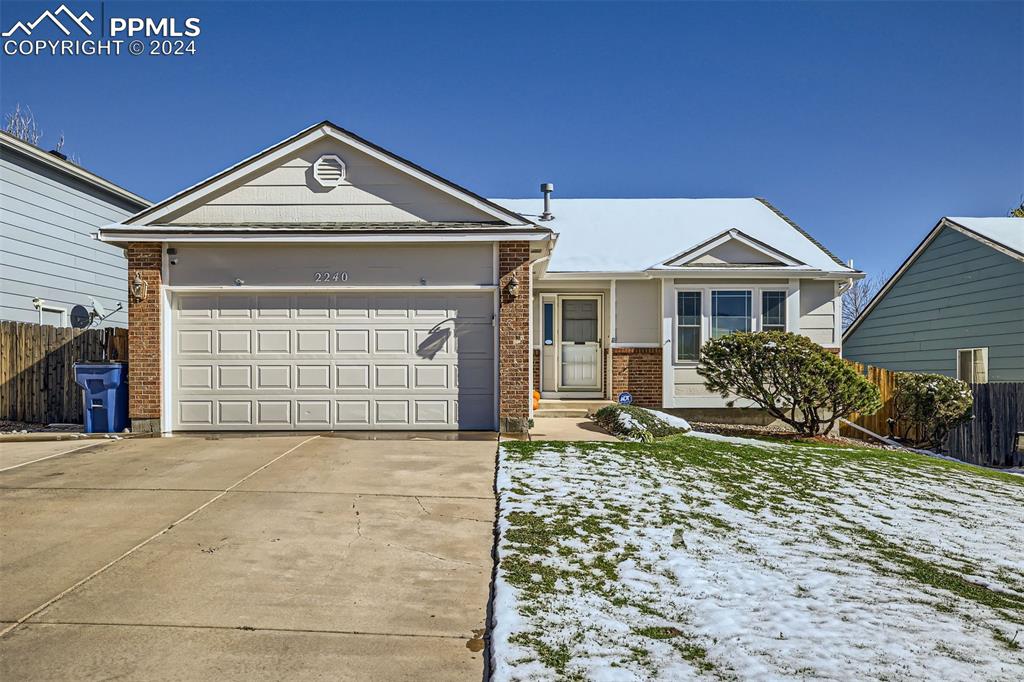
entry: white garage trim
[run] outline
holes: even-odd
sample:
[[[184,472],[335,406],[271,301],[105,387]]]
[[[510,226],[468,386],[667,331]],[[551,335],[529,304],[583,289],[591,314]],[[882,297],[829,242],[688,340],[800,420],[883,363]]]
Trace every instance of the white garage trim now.
[[[316,287],[276,289],[214,288],[209,291],[166,291],[170,304],[165,325],[165,409],[161,412],[165,430],[258,430],[493,429],[498,425],[494,399],[497,395],[494,306],[496,287],[419,287],[347,289],[331,291]],[[481,401],[490,390],[492,401]],[[178,345],[187,336],[190,344]]]
[[[161,293],[161,335],[160,339],[161,353],[161,386],[162,390],[161,413],[161,432],[169,434],[173,432],[172,403],[173,392],[172,387],[173,370],[172,363],[173,354],[171,345],[173,336],[172,315],[172,299],[173,293],[169,287],[163,286]],[[165,283],[169,281],[169,267],[166,243],[161,243],[161,281]]]
[[[417,285],[399,286],[375,285],[365,286],[358,285],[346,286],[332,286],[328,285],[315,287],[299,286],[183,286],[166,286],[167,290],[178,293],[198,293],[233,292],[237,293],[271,291],[304,293],[325,292],[339,293],[354,292],[391,291],[395,292],[414,291],[432,292],[487,291],[496,289],[496,285]]]

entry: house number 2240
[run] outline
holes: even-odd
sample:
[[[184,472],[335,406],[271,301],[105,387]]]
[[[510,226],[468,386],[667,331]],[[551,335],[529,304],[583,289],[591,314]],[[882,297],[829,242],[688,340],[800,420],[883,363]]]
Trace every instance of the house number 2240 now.
[[[338,272],[318,271],[314,273],[314,281],[319,283],[338,282],[347,282],[349,278],[348,272]]]

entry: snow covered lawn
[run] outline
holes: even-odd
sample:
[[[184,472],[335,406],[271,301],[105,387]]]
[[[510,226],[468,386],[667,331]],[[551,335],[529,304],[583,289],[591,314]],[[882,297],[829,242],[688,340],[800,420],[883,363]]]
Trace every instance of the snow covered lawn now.
[[[808,444],[778,444],[689,433],[649,443],[580,443],[506,442],[501,445],[498,485],[500,500],[498,565],[492,641],[496,680],[579,679],[612,680],[758,679],[1024,680],[1024,479],[912,454]]]

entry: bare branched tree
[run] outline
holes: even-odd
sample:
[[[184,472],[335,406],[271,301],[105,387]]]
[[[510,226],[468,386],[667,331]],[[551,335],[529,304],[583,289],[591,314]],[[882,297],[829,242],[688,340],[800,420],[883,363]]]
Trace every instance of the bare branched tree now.
[[[30,108],[24,107],[18,102],[13,110],[5,116],[5,131],[15,137],[37,147],[42,133]]]
[[[1019,205],[1009,211],[1008,216],[1009,217],[1024,218],[1024,196],[1022,196]]]
[[[844,330],[850,326],[884,285],[888,278],[884,274],[877,276],[868,276],[863,279],[855,281],[849,290],[844,293],[842,300],[842,322]]]

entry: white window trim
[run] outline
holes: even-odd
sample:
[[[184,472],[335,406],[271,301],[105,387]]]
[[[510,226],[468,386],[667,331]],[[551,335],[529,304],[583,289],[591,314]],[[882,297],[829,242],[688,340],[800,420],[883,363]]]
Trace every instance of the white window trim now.
[[[960,379],[962,374],[961,371],[961,353],[969,351],[972,353],[972,364],[974,361],[974,351],[981,351],[985,370],[985,383],[989,382],[989,347],[971,347],[969,348],[958,348],[956,351],[956,378]],[[976,383],[972,381],[966,382],[970,384]]]
[[[782,331],[786,332],[790,331],[789,326],[789,316],[786,308],[789,295],[788,287],[777,288],[767,287],[761,287],[757,295],[758,301],[758,305],[760,309],[758,317],[757,326],[758,330],[763,330],[764,326],[763,313],[764,315],[763,304],[763,295],[766,293],[779,293],[783,295],[783,327]]]
[[[58,313],[60,316],[60,327],[68,327],[68,312],[66,308],[59,306],[44,304],[37,306],[38,322],[41,326],[43,323],[43,313]]]
[[[799,306],[799,279],[794,282],[765,285],[752,285],[748,283],[731,283],[727,281],[703,286],[690,286],[683,284],[676,284],[672,287],[671,316],[672,327],[671,332],[671,365],[677,367],[696,367],[699,361],[687,360],[678,360],[678,292],[701,292],[701,344],[706,343],[711,337],[711,291],[745,291],[751,293],[751,331],[761,331],[762,324],[761,293],[767,291],[784,293],[786,297],[786,313],[785,317],[786,331],[796,333],[800,330],[793,328],[793,320],[799,318],[799,310],[793,311],[791,305]]]

